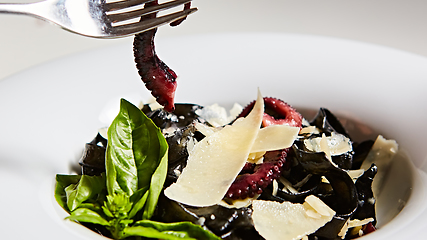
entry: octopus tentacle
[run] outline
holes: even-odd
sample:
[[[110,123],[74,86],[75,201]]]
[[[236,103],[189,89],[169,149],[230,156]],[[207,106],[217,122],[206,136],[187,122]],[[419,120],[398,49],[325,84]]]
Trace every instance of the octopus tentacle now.
[[[247,197],[253,197],[257,194],[261,194],[266,187],[271,184],[273,180],[279,177],[284,167],[288,150],[278,150],[276,151],[270,151],[264,156],[265,162],[255,167],[252,173],[245,173],[239,176],[233,183],[226,193],[226,197],[232,199],[243,199]]]
[[[256,166],[247,162],[240,174],[229,188],[225,196],[230,199],[243,199],[247,197],[253,197],[257,194],[261,194],[266,187],[273,182],[273,180],[278,178],[285,167],[286,158],[291,148],[280,150],[267,152],[264,156],[264,162]],[[266,110],[263,117],[262,126],[265,127],[271,125],[283,124],[295,127],[301,127],[302,123],[302,116],[296,110],[286,103],[281,100],[273,98],[265,97],[264,102]],[[246,107],[238,117],[243,117],[247,116],[253,107],[255,102],[252,102]]]
[[[256,166],[256,164],[254,163],[246,162],[240,173],[241,174],[248,173],[252,173],[254,170]]]
[[[164,63],[157,55],[155,49],[154,38],[157,31],[157,28],[135,35],[133,46],[136,65],[139,74],[146,87],[156,99],[159,104],[163,105],[165,110],[171,112],[174,110],[174,102],[175,92],[177,85],[176,79],[178,75]],[[141,17],[141,21],[148,19],[155,18],[157,13],[154,13]],[[183,18],[171,23],[170,26],[177,26],[185,19]],[[158,1],[156,0],[145,4],[145,6],[149,6],[158,5]],[[184,9],[190,9],[190,3],[184,5]]]
[[[146,87],[156,99],[158,103],[164,106],[165,110],[170,111],[174,111],[174,97],[177,84],[176,83],[177,74],[162,61],[158,57],[155,51],[154,44],[154,37],[157,29],[153,29],[148,31],[135,35],[134,44],[134,55],[137,69],[140,76]]]
[[[287,125],[295,127],[301,127],[302,123],[302,118],[301,114],[285,102],[279,99],[270,97],[264,97],[265,112],[263,117],[262,124],[265,127],[271,125]],[[243,117],[247,116],[252,109],[255,103],[255,100],[245,107],[238,117]]]
[[[170,22],[170,26],[176,26],[182,23],[186,18],[185,16],[184,18],[182,18],[171,23]],[[191,2],[184,4],[184,10],[187,10],[191,8]]]

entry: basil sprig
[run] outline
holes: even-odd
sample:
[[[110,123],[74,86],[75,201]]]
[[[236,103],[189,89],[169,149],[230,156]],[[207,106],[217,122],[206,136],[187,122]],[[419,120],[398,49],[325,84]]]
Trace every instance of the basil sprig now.
[[[70,214],[67,219],[82,223],[90,223],[102,226],[109,231],[113,239],[122,239],[133,236],[172,240],[183,239],[220,239],[219,237],[197,225],[188,222],[170,223],[162,223],[149,220],[154,212],[166,178],[168,145],[159,128],[139,109],[122,98],[119,113],[108,129],[108,142],[105,161],[106,173],[100,176],[76,175],[56,175],[57,182],[55,192],[56,201]]]

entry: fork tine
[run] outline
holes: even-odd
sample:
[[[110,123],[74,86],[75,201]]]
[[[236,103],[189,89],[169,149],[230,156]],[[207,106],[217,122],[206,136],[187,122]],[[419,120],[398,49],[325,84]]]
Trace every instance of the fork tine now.
[[[123,1],[105,3],[103,8],[104,8],[105,11],[110,11],[117,10],[129,7],[140,5],[150,2],[155,1],[153,0],[121,0]]]
[[[107,17],[112,23],[116,23],[116,22],[128,20],[139,17],[159,11],[168,9],[179,6],[192,1],[193,0],[175,0],[177,1],[172,1],[149,7],[124,13],[119,13],[107,15]]]
[[[166,15],[157,18],[149,19],[140,22],[117,26],[113,27],[113,31],[110,33],[113,35],[130,35],[137,34],[141,32],[149,30],[160,26],[177,20],[185,17],[197,11],[197,8],[190,8],[192,9],[187,9],[182,11]]]

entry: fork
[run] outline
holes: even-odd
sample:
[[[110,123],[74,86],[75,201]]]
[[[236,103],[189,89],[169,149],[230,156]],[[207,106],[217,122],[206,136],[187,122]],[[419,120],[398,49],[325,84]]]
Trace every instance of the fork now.
[[[0,13],[7,13],[28,15],[54,23],[66,30],[85,36],[97,38],[118,38],[132,35],[149,30],[168,23],[184,18],[198,9],[196,8],[191,8],[168,14],[154,18],[145,19],[141,21],[132,22],[132,20],[138,20],[142,16],[158,12],[185,4],[189,4],[192,0],[175,0],[148,7],[142,5],[155,0],[122,0],[114,2],[106,2],[106,0],[46,0],[41,2],[31,3],[0,3]],[[138,7],[143,7],[142,9],[138,9]]]

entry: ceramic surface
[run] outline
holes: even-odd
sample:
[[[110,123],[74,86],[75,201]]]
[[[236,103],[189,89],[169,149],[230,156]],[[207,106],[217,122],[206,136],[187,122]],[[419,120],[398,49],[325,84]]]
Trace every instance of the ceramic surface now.
[[[406,157],[399,158],[392,166],[392,177],[388,179],[385,192],[394,192],[394,196],[385,198],[383,206],[378,206],[380,214],[386,219],[393,217],[406,202],[406,207],[389,223],[382,222],[382,228],[365,239],[401,239],[408,236],[419,237],[426,226],[424,209],[427,186],[425,174],[415,167],[421,166],[427,155],[424,138],[426,131],[423,126],[427,120],[425,87],[427,76],[427,59],[411,54],[384,47],[337,39],[304,35],[257,33],[208,34],[162,39],[157,39],[157,50],[160,57],[179,74],[176,102],[191,102],[201,104],[219,103],[228,106],[235,102],[245,104],[255,99],[258,87],[264,96],[278,97],[297,107],[313,108],[326,107],[333,112],[367,124],[387,137],[397,139]],[[48,239],[97,239],[101,237],[79,226],[63,220],[66,215],[57,205],[53,197],[54,176],[58,173],[69,173],[69,165],[77,161],[81,155],[84,144],[92,139],[99,128],[107,126],[118,107],[119,99],[123,97],[135,103],[149,99],[149,94],[137,74],[130,44],[120,44],[93,51],[77,54],[30,69],[0,82],[0,110],[2,114],[0,121],[0,181],[2,214],[1,225],[5,231],[1,235],[7,239],[26,239],[30,237]]]

